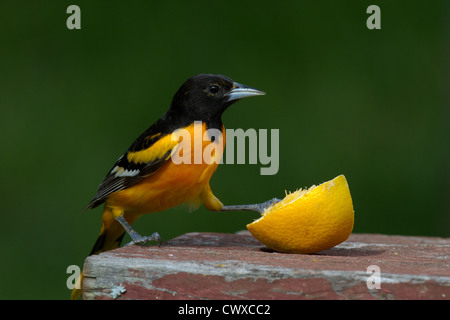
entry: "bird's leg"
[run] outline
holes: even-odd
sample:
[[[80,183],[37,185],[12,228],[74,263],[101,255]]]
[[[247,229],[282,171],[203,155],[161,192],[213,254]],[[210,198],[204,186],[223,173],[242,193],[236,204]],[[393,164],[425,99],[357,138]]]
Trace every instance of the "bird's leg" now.
[[[282,200],[275,198],[272,199],[262,203],[256,204],[243,205],[239,205],[223,206],[220,211],[255,211],[260,213],[261,214],[269,207],[277,203]]]
[[[124,245],[125,246],[133,245],[138,244],[142,244],[142,245],[150,241],[154,241],[158,242],[159,245],[161,245],[161,239],[158,233],[156,232],[154,233],[150,236],[142,236],[133,229],[131,227],[128,223],[123,216],[118,216],[120,217],[115,218],[123,227],[130,236],[132,240],[132,241]]]

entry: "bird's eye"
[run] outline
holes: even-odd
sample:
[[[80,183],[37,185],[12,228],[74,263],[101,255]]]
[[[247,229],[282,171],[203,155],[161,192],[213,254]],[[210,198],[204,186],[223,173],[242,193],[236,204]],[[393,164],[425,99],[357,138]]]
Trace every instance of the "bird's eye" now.
[[[216,94],[218,93],[220,89],[219,86],[215,85],[211,85],[210,87],[209,85],[208,92],[212,94]]]

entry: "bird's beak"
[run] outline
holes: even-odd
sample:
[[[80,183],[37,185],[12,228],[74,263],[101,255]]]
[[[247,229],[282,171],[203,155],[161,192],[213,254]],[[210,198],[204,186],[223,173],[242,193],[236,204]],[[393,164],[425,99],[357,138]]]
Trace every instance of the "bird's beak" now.
[[[227,94],[228,96],[228,102],[241,99],[243,98],[261,95],[265,95],[266,93],[250,87],[234,82],[234,88]]]

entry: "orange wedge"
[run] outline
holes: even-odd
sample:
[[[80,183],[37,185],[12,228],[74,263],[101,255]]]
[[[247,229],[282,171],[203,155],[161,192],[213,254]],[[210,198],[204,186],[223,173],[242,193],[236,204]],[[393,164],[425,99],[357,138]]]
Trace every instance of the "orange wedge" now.
[[[283,200],[267,208],[259,219],[247,225],[248,229],[254,237],[269,248],[279,252],[292,253],[314,253],[331,248],[348,239],[352,231],[354,223],[354,210],[348,184],[343,174],[332,180],[305,190],[300,189],[292,193],[287,194]]]

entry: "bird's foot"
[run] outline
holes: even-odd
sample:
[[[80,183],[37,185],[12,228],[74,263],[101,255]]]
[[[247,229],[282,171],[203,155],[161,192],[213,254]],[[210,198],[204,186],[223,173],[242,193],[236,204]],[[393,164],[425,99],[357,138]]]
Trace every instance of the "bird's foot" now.
[[[259,208],[259,210],[261,213],[265,212],[266,209],[275,204],[281,201],[281,199],[276,198],[272,198],[272,199],[262,203],[258,204]]]
[[[158,246],[160,246],[162,242],[160,236],[157,232],[154,233],[150,236],[142,236],[136,232],[132,232],[130,235],[132,239],[132,241],[124,245],[124,246],[137,245],[144,245],[148,242],[154,241],[158,243]]]
[[[276,198],[272,199],[262,203],[245,205],[238,205],[226,206],[222,207],[221,211],[241,211],[245,210],[250,211],[256,211],[260,213],[261,214],[263,214],[267,208],[277,203],[282,200]]]

